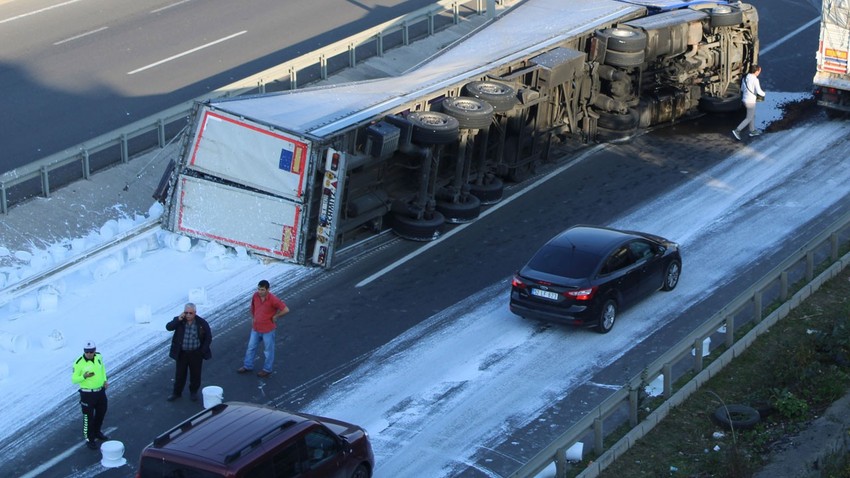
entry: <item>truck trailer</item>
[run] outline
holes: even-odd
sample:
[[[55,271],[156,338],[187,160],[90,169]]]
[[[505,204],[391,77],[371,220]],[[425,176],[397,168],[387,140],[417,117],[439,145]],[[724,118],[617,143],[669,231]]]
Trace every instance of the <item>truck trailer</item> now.
[[[816,55],[817,69],[814,78],[814,95],[818,105],[825,107],[827,113],[831,116],[850,112],[850,78],[848,74],[848,51],[850,51],[850,0],[823,0],[820,26],[819,47]]]
[[[753,6],[741,2],[588,0],[527,0],[416,68],[400,76],[244,97],[195,103],[179,158],[169,177],[164,226],[171,231],[295,263],[331,267],[339,249],[363,238],[390,230],[406,240],[431,241],[449,225],[476,220],[483,208],[502,200],[505,185],[527,180],[558,146],[624,140],[650,126],[668,123],[699,112],[724,113],[740,109],[740,81],[758,56],[757,13]]]

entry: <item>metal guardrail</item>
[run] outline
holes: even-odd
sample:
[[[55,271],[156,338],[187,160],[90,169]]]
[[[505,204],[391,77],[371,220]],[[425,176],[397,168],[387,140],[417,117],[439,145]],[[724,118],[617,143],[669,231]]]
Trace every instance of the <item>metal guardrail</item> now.
[[[298,87],[298,72],[318,65],[320,78],[328,78],[328,60],[343,54],[348,54],[348,67],[354,67],[357,62],[357,49],[374,44],[376,55],[380,57],[384,54],[384,40],[390,35],[401,32],[402,45],[408,45],[411,40],[411,29],[425,23],[428,37],[437,33],[436,19],[442,15],[451,15],[451,25],[460,23],[465,18],[461,10],[466,5],[470,16],[487,14],[489,20],[496,17],[497,5],[502,6],[507,0],[438,0],[435,4],[394,19],[310,53],[301,56],[274,67],[158,113],[87,141],[74,148],[67,149],[0,175],[0,214],[6,215],[10,206],[8,195],[9,189],[36,179],[40,180],[40,196],[49,197],[51,191],[50,172],[79,162],[84,180],[90,178],[93,171],[89,160],[92,155],[116,147],[119,151],[117,157],[111,158],[108,164],[120,162],[127,163],[132,155],[151,150],[150,146],[131,152],[129,141],[146,134],[155,133],[158,148],[166,146],[166,126],[187,118],[195,102],[226,98],[251,93],[264,93],[268,83],[288,82],[290,90]]]
[[[767,274],[660,357],[576,423],[509,477],[515,478],[535,476],[554,462],[556,466],[556,477],[566,478],[568,470],[566,451],[587,436],[593,436],[593,451],[599,456],[579,474],[578,478],[595,478],[609,465],[651,430],[675,407],[680,404],[754,342],[756,338],[786,316],[822,285],[850,265],[850,252],[839,258],[840,233],[850,230],[849,212]],[[639,419],[640,393],[654,377],[663,376],[663,396],[666,400],[643,419]],[[605,420],[624,410],[628,411],[629,423],[632,429],[608,449],[604,448]],[[704,369],[702,349],[705,340],[716,334],[722,335],[726,349]],[[735,341],[736,326],[734,319],[746,309],[751,309],[755,324],[750,331]],[[688,371],[697,374],[673,394],[672,377],[673,368],[689,362]],[[789,276],[796,273],[807,283],[789,298]],[[762,317],[766,308],[776,305],[772,300],[765,304],[765,295],[770,289],[781,304],[766,317]],[[814,278],[814,268],[828,261],[833,263],[823,272]],[[824,254],[824,249],[828,249],[827,258],[816,263],[815,254]],[[844,244],[850,244],[850,238],[844,238]]]

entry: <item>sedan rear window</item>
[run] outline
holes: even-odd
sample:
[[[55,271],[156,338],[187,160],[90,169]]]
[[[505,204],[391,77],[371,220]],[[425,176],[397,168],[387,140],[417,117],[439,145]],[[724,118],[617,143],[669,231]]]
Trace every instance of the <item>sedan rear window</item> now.
[[[552,245],[547,245],[542,248],[530,261],[528,265],[533,269],[542,272],[563,277],[580,279],[590,277],[593,273],[601,260],[601,256],[572,247],[564,247]]]

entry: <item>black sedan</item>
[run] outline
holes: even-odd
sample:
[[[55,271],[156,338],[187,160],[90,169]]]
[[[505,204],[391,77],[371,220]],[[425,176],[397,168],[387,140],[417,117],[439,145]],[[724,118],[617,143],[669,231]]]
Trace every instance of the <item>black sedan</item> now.
[[[564,231],[545,244],[513,278],[509,310],[518,315],[527,318],[591,327],[603,334],[612,329],[620,309],[643,299],[659,289],[667,291],[676,288],[681,272],[681,257],[678,244],[653,234],[591,226],[575,226]]]

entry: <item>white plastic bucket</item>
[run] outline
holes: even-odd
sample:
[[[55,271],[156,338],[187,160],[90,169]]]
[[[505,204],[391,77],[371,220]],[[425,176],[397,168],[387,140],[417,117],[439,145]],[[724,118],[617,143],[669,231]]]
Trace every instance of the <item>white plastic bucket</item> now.
[[[570,447],[570,448],[566,450],[566,460],[572,462],[578,462],[582,460],[583,450],[583,442],[577,442]]]
[[[29,347],[29,342],[26,336],[15,334],[8,332],[0,331],[0,347],[14,353],[24,353]]]
[[[114,468],[122,466],[126,464],[126,460],[123,456],[125,448],[122,442],[115,440],[110,440],[102,443],[100,448],[102,455],[101,465],[107,468]]]
[[[43,336],[41,340],[43,348],[47,350],[57,350],[61,348],[65,345],[65,341],[64,336],[59,330],[55,329],[49,334]]]
[[[222,403],[223,399],[223,391],[222,387],[216,386],[207,386],[202,389],[203,399],[203,403],[205,408],[210,408],[220,403]]]

